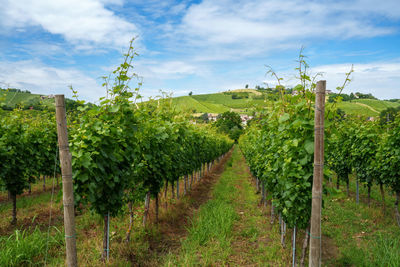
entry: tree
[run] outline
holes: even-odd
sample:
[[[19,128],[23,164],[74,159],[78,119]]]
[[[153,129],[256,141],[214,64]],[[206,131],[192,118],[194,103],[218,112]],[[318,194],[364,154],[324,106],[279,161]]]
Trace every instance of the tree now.
[[[382,125],[394,122],[395,118],[399,115],[400,111],[400,107],[395,107],[397,108],[391,107],[389,107],[381,112],[379,116],[380,118],[380,124]]]
[[[245,88],[248,89],[249,85],[247,84],[246,83]]]
[[[208,113],[203,113],[199,118],[199,119],[201,122],[205,122],[205,123],[209,122],[208,115]]]
[[[227,111],[220,115],[215,123],[215,125],[219,131],[228,134],[231,139],[235,140],[236,143],[238,139],[242,132],[243,128],[241,121],[240,115],[237,113],[229,111]]]
[[[189,93],[189,96],[192,96],[193,92],[191,90]]]

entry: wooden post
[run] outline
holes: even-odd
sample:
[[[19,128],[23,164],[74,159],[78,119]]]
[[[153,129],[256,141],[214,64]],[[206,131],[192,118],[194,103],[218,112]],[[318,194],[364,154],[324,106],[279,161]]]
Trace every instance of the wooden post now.
[[[322,198],[322,184],[323,178],[324,156],[324,122],[325,100],[326,81],[318,81],[316,88],[315,113],[315,120],[314,157],[314,171],[312,193],[312,207],[311,218],[310,241],[309,264],[310,267],[321,266],[321,220]]]
[[[68,267],[77,266],[76,238],[75,227],[74,201],[73,190],[71,155],[69,149],[67,126],[65,106],[64,95],[55,95],[56,116],[59,151],[61,170],[62,175],[64,216],[65,241],[66,243],[66,261]]]

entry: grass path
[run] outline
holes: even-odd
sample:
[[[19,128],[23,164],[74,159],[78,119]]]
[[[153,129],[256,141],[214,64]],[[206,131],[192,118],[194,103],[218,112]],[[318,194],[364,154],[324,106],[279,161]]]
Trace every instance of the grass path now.
[[[360,103],[356,102],[357,105],[365,107],[378,114],[380,113],[380,112],[368,105],[363,103]]]
[[[164,261],[164,266],[286,266],[290,261],[290,249],[284,249],[280,244],[277,222],[271,226],[266,208],[259,206],[259,196],[256,192],[246,164],[240,150],[236,148],[222,175],[212,191],[212,199],[200,207],[199,211],[195,216],[191,225],[188,230],[188,236],[181,241],[181,248],[179,252],[167,255]],[[288,247],[290,240],[286,241]]]

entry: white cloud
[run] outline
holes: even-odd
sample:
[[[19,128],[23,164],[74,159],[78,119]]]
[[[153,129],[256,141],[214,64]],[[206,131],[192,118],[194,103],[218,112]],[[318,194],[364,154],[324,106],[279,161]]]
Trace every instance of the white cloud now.
[[[71,97],[71,92],[68,87],[68,86],[72,85],[74,89],[78,91],[79,97],[84,100],[95,101],[101,96],[105,95],[105,91],[96,80],[75,69],[66,69],[50,67],[37,62],[28,60],[29,61],[5,62],[0,62],[0,82],[10,87],[23,89],[24,90],[29,90],[33,93],[37,93],[46,95],[51,94],[64,94],[69,97]]]
[[[144,77],[144,79],[177,79],[181,78],[185,76],[192,75],[203,76],[209,73],[207,68],[199,64],[178,60],[168,60],[164,61],[160,60],[139,60],[135,65],[139,75]]]
[[[180,24],[174,26],[170,25],[165,26],[167,37],[177,39],[178,49],[182,48],[182,41],[190,48],[196,49],[201,48],[208,52],[200,54],[207,55],[207,60],[249,56],[258,54],[264,51],[268,51],[291,47],[299,48],[302,43],[309,43],[312,39],[328,40],[333,39],[340,40],[352,38],[366,38],[386,35],[396,33],[399,28],[376,24],[377,18],[379,21],[400,19],[400,8],[398,8],[398,0],[389,0],[384,2],[375,0],[343,1],[311,1],[289,0],[284,1],[278,0],[256,0],[252,1],[242,0],[223,0],[219,1],[205,0],[198,4],[192,4],[187,10]]]
[[[352,76],[353,78],[350,84],[345,90],[345,92],[354,92],[371,93],[375,96],[381,99],[400,98],[400,59],[392,62],[373,62],[361,64],[354,64],[354,72]],[[345,74],[351,69],[351,63],[347,64],[339,64],[319,66],[312,69],[317,72],[324,72],[323,79],[327,79],[327,88],[333,90],[344,82]]]
[[[197,68],[192,65],[186,63],[181,61],[168,61],[166,62],[162,62],[162,63],[151,66],[149,68],[153,73],[170,75],[191,74],[195,74]]]
[[[3,7],[0,12],[0,22],[6,29],[24,29],[30,26],[39,27],[52,34],[58,34],[70,42],[81,47],[91,48],[94,45],[104,47],[118,48],[126,47],[130,39],[138,34],[139,30],[134,24],[119,17],[111,11],[105,8],[105,5],[122,5],[122,1],[118,0],[59,0],[55,1],[49,0],[0,0],[0,3]]]

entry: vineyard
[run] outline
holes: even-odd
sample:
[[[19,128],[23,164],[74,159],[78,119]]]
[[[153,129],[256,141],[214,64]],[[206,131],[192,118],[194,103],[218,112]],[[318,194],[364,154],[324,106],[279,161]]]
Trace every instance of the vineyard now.
[[[316,82],[300,69],[301,92],[297,95],[285,94],[280,85],[280,97],[268,110],[260,109],[237,143],[210,124],[196,124],[182,112],[176,111],[173,101],[166,97],[137,104],[139,88],[130,89],[129,84],[136,76],[132,71],[135,54],[131,45],[123,63],[110,76],[104,77],[107,96],[100,99],[98,105],[81,105],[75,110],[67,110],[66,126],[68,146],[62,145],[60,135],[61,123],[53,110],[37,112],[18,110],[0,112],[0,223],[0,266],[28,266],[35,265],[64,266],[66,256],[68,265],[99,266],[106,264],[119,266],[305,266],[314,250],[309,244],[322,244],[322,264],[332,266],[400,266],[400,216],[399,212],[400,184],[400,117],[382,124],[357,117],[341,116],[334,104],[324,109],[316,106]],[[322,202],[321,232],[316,236],[313,227],[315,198]],[[323,189],[320,197],[314,190],[318,167],[323,177]],[[62,208],[71,210],[73,224],[64,226]],[[73,202],[68,203],[66,184],[73,184]],[[318,130],[322,137],[322,148],[316,141]],[[66,174],[64,167],[70,163],[72,175]],[[315,124],[318,113],[324,124]],[[322,162],[318,161],[317,151],[322,151]],[[56,111],[65,107],[57,101]],[[75,257],[67,254],[73,250]]]

